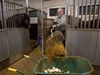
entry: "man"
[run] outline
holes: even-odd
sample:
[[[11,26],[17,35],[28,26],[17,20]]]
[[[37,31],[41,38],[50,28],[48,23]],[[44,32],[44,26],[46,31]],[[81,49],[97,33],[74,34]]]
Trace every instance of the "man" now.
[[[63,8],[59,8],[57,11],[58,14],[56,15],[58,15],[56,20],[53,22],[56,22],[56,24],[52,26],[55,27],[55,30],[60,31],[63,33],[63,34],[65,38],[66,26],[67,24],[66,19],[66,15],[64,13],[64,9]],[[64,41],[64,46],[65,44],[65,39]]]
[[[56,29],[57,31],[61,31],[65,37],[66,25],[67,25],[66,22],[66,15],[64,15],[64,9],[62,8],[60,8],[57,10],[58,14],[57,19],[53,22],[56,22],[56,25],[52,26],[57,28]]]

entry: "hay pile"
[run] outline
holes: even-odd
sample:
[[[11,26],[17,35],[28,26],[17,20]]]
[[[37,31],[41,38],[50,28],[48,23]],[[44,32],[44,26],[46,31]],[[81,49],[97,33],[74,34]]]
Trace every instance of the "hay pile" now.
[[[52,60],[56,57],[64,57],[66,55],[66,51],[62,43],[54,43],[53,45],[47,48],[45,54],[46,52],[46,56],[50,59],[48,60]]]

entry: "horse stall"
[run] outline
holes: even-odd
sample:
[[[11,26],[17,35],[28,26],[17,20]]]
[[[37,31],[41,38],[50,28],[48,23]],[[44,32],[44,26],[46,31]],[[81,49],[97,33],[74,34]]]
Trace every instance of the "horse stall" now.
[[[39,9],[34,9],[36,8],[29,10],[30,22],[30,31],[29,29],[30,33],[30,39],[33,40],[37,40],[39,43],[39,35],[41,32],[41,10]],[[47,13],[45,12],[43,12],[43,17],[46,18],[47,17]]]
[[[94,65],[100,65],[100,57],[99,59],[100,55],[100,0],[70,0],[72,1],[68,0],[67,1],[67,25],[68,25],[66,29],[66,48],[68,49],[69,53],[69,55],[74,56],[81,56],[86,58]]]
[[[22,4],[17,3],[17,2],[5,0],[0,0],[0,70],[6,66],[13,63],[22,57],[24,53],[25,53],[30,50],[30,45],[29,30],[30,19],[28,15],[27,16],[27,11],[26,11],[28,8]],[[19,10],[20,9],[22,10]]]

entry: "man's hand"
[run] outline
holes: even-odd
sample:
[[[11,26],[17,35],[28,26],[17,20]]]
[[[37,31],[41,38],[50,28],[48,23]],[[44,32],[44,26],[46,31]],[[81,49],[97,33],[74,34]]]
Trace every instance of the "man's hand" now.
[[[54,25],[52,27],[54,28],[58,26]]]

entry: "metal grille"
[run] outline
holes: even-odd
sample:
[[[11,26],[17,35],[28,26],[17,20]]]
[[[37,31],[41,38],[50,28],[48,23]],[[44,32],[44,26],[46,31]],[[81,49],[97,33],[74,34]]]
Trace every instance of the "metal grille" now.
[[[68,25],[68,29],[72,29],[77,30],[75,29],[80,30],[99,30],[100,28],[100,0],[68,0],[66,1],[71,2],[67,4],[67,16],[68,20],[67,18]]]
[[[0,29],[4,28],[3,27],[2,15],[2,1],[0,1]]]
[[[23,13],[27,13],[27,10],[28,8],[22,4],[12,1],[4,0],[0,0],[0,29],[5,29],[12,28],[16,28],[17,26],[16,25],[16,21],[15,23],[16,19],[15,15]]]

